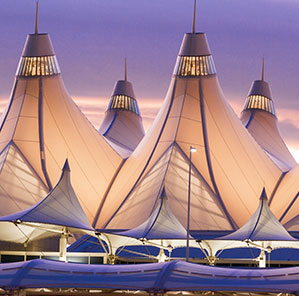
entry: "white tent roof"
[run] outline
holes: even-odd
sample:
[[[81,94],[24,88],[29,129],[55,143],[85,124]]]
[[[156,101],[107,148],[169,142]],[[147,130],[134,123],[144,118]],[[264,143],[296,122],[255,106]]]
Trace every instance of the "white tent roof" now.
[[[268,201],[265,189],[263,189],[260,199],[260,203],[258,208],[246,224],[236,231],[223,237],[218,238],[221,240],[235,240],[244,241],[248,240],[253,241],[296,241],[286,230],[277,219],[271,211],[268,205]]]
[[[133,229],[119,233],[121,235],[138,238],[139,239],[148,239],[146,240],[155,239],[186,239],[187,235],[187,231],[173,214],[170,209],[168,205],[166,193],[164,187],[161,194],[160,200],[156,208],[148,219],[143,223],[139,226]]]
[[[280,180],[279,185],[275,193],[272,197],[269,202],[271,209],[280,222],[285,226],[288,231],[299,231],[299,177],[299,163],[294,168],[284,175],[282,179]]]
[[[72,168],[72,178],[74,189],[89,220],[92,221],[96,215],[97,209],[102,198],[114,175],[121,165],[122,159],[111,147],[86,118],[75,104],[65,89],[61,76],[59,66],[48,34],[37,34],[29,34],[27,39],[17,71],[11,98],[2,116],[0,124],[0,153],[1,169],[0,176],[0,198],[3,205],[0,210],[0,215],[7,215],[24,209],[35,204],[52,189],[59,178],[61,167],[67,157]]]
[[[282,171],[288,171],[296,165],[296,161],[291,154],[288,149],[280,134],[276,114],[269,84],[264,79],[264,69],[262,72],[262,79],[254,81],[247,97],[241,116],[241,120],[250,133],[271,159],[280,167]]]
[[[111,143],[113,143],[113,147],[125,158],[129,156],[143,138],[145,134],[139,109],[137,99],[136,101],[132,83],[127,80],[127,72],[126,61],[125,64],[125,79],[116,82],[104,119],[99,129],[100,133]]]
[[[93,229],[90,225],[88,220],[77,198],[70,181],[70,170],[68,161],[66,161],[60,178],[58,182],[51,192],[42,200],[35,205],[25,210],[6,216],[0,218],[0,224],[1,240],[7,241],[22,242],[38,237],[48,235],[53,235],[53,233],[61,233],[65,227],[73,232],[80,230],[92,231]]]
[[[185,34],[168,92],[161,109],[149,131],[123,166],[111,187],[104,202],[99,209],[99,217],[95,222],[96,228],[132,229],[144,222],[151,214],[159,197],[160,190],[164,187],[168,198],[169,207],[182,225],[186,226],[189,150],[191,146],[197,148],[197,152],[192,154],[191,217],[191,229],[214,230],[231,230],[241,226],[248,220],[255,210],[258,203],[259,190],[264,184],[271,193],[282,172],[265,153],[249,134],[231,108],[224,97],[218,81],[212,57],[204,33]]]
[[[88,230],[93,230],[90,225],[88,220],[77,198],[70,181],[70,168],[67,160],[66,159],[60,179],[56,185],[47,196],[35,205],[23,211],[6,216],[0,217],[0,221],[12,221],[29,222],[47,224],[51,224]]]

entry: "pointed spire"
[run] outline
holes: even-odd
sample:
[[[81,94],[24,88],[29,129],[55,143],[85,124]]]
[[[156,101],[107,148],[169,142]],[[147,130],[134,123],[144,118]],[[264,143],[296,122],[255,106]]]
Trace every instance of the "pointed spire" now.
[[[68,160],[68,159],[67,157],[63,167],[63,172],[67,171],[70,172],[70,168]]]
[[[127,81],[127,59],[125,56],[125,81]]]
[[[38,0],[36,3],[36,10],[35,25],[35,34],[38,34]]]
[[[263,56],[262,63],[262,73],[261,80],[264,81],[264,58]]]
[[[261,194],[260,199],[261,200],[268,200],[265,188],[264,186]]]
[[[160,195],[160,199],[164,199],[162,200],[167,199],[166,190],[165,191],[165,186],[164,186]]]
[[[196,1],[198,0],[194,0],[194,7],[193,16],[193,20],[192,33],[195,33],[196,29]]]

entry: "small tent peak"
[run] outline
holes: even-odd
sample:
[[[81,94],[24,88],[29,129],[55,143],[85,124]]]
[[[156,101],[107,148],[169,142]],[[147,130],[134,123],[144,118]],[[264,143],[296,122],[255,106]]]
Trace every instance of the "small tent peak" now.
[[[268,197],[267,196],[265,187],[264,186],[261,194],[260,199],[261,200],[268,200]]]
[[[70,172],[71,171],[70,168],[68,160],[68,158],[66,158],[62,171],[69,171]]]
[[[35,34],[38,34],[38,1],[36,1],[36,8],[35,23]]]
[[[167,196],[165,187],[163,187],[163,188],[160,195],[160,199],[163,200],[167,199]]]
[[[270,86],[265,80],[264,82],[264,58],[262,64],[262,69],[261,80],[255,80],[252,84],[249,92],[247,96],[243,110],[244,111],[250,110],[254,109],[268,112],[276,117],[276,114],[274,104],[272,100],[272,96]]]

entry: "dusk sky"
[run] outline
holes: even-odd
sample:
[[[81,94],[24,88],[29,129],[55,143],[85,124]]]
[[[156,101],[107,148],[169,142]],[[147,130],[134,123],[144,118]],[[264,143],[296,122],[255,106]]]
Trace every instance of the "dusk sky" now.
[[[116,79],[123,79],[124,57],[128,58],[128,78],[133,84],[147,130],[159,108],[168,88],[172,72],[183,35],[192,29],[193,0],[39,0],[39,32],[49,32],[57,55],[66,87],[73,98],[95,126],[99,127]],[[252,81],[260,78],[262,57],[265,56],[265,80],[269,82],[272,89],[272,95],[278,116],[281,133],[298,162],[299,159],[299,0],[200,0],[198,6],[197,31],[206,32],[214,59],[219,79],[226,97],[239,115]],[[0,46],[0,111],[2,111],[9,98],[17,65],[28,33],[34,33],[35,0],[1,0],[0,17],[0,35],[2,39]]]

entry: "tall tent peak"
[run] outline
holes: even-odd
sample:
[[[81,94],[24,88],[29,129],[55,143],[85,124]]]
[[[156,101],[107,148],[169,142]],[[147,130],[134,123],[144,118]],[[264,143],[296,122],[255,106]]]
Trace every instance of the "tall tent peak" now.
[[[62,172],[63,170],[63,172],[67,171],[70,172],[71,171],[70,168],[68,160],[68,157],[65,161],[63,168]]]
[[[19,64],[16,72],[16,76],[23,77],[49,76],[60,74],[60,69],[55,53],[50,37],[47,33],[40,33],[36,34],[31,34],[27,35],[27,37]]]
[[[59,66],[52,43],[48,34],[46,33],[38,33],[38,0],[36,3],[35,30],[34,34],[27,35],[27,38],[25,43],[20,61],[16,72],[16,76],[23,77],[50,76],[53,75],[60,74],[60,70]]]
[[[193,23],[192,33],[185,33],[179,52],[174,72],[175,75],[183,77],[191,77],[206,76],[216,74],[216,71],[214,63],[205,33],[196,33],[196,0],[194,0],[194,4]]]

